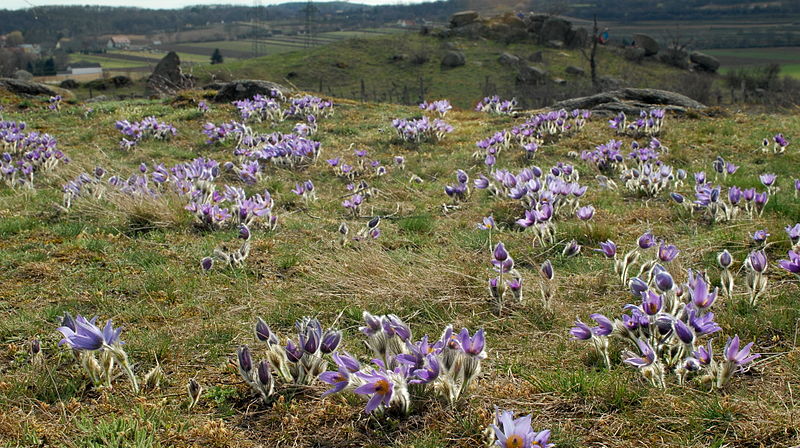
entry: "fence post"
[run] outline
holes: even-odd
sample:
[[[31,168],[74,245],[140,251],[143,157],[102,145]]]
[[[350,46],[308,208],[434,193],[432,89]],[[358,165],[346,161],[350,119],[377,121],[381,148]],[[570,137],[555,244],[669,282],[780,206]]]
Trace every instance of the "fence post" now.
[[[366,102],[366,98],[365,100],[366,94],[366,92],[365,85],[363,77],[360,82],[361,94],[361,100],[362,102]]]

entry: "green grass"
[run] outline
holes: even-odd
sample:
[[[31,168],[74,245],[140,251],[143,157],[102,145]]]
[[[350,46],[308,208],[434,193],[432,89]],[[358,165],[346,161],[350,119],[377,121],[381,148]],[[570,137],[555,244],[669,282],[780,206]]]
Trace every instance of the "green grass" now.
[[[796,47],[778,47],[774,48],[748,48],[726,49],[716,49],[702,50],[705,52],[720,59],[722,64],[720,70],[721,73],[740,68],[758,66],[762,66],[773,63],[778,63],[781,67],[780,74],[800,78],[800,48]]]
[[[598,209],[590,227],[569,214],[558,219],[557,245],[540,247],[513,223],[524,212],[521,204],[474,190],[466,202],[446,209],[443,189],[462,168],[474,179],[487,168],[472,156],[475,142],[523,120],[456,109],[446,116],[456,130],[440,143],[401,144],[390,133],[391,118],[419,115],[417,107],[338,100],[334,117],[319,121],[323,158],[353,158],[353,148],[363,148],[389,168],[385,177],[365,179],[378,190],[359,219],[351,218],[340,206],[349,181],[335,177],[323,159],[301,171],[267,165],[263,181],[245,186],[225,172],[219,182],[240,185],[251,193],[270,189],[280,223],[274,232],[253,226],[252,254],[243,267],[200,272],[199,261],[220,244],[235,240],[236,228],[213,232],[196,229],[181,200],[158,202],[175,218],[170,226],[136,230],[132,223],[133,201],[79,199],[70,213],[56,212],[63,182],[98,165],[127,179],[144,162],[174,164],[199,156],[234,161],[232,144],[205,146],[201,126],[237,118],[231,104],[214,104],[207,115],[196,114],[193,102],[203,95],[194,91],[177,100],[147,99],[94,103],[95,113],[84,119],[82,105],[67,105],[59,115],[47,111],[44,102],[31,98],[25,111],[4,99],[4,119],[24,120],[30,129],[52,134],[73,161],[33,191],[0,188],[0,371],[0,445],[18,446],[211,447],[299,446],[386,447],[482,447],[484,429],[493,419],[494,406],[532,415],[534,429],[551,429],[556,446],[738,446],[746,439],[756,446],[796,446],[800,441],[792,395],[800,378],[797,340],[800,284],[775,264],[790,249],[782,228],[800,220],[800,208],[792,193],[800,158],[792,143],[785,155],[764,155],[758,151],[761,139],[782,131],[793,142],[800,133],[798,116],[731,113],[715,117],[669,117],[661,141],[671,149],[665,160],[677,168],[711,173],[711,161],[719,154],[742,167],[721,185],[759,186],[758,173],[777,172],[781,192],[771,200],[763,217],[711,225],[660,197],[646,201],[619,191],[599,191],[591,166],[565,156],[616,138],[603,117],[594,117],[583,131],[540,149],[533,163],[545,169],[560,161],[572,162],[590,188],[581,202]],[[370,358],[359,329],[363,312],[396,313],[411,324],[415,337],[438,337],[444,325],[486,329],[488,351],[480,380],[455,408],[435,401],[416,401],[413,416],[365,417],[361,398],[352,395],[320,399],[324,386],[292,388],[278,382],[275,401],[263,405],[238,377],[232,362],[240,345],[249,344],[257,361],[265,358],[267,346],[254,340],[252,325],[261,316],[285,342],[298,318],[309,315],[343,331],[344,348],[365,361]],[[626,252],[647,228],[682,250],[670,267],[679,282],[685,281],[684,269],[702,270],[717,284],[716,253],[729,248],[737,263],[734,299],[720,298],[713,308],[722,330],[713,339],[718,357],[727,336],[737,334],[765,356],[746,374],[738,375],[724,392],[708,392],[696,381],[680,388],[669,374],[667,391],[656,390],[622,360],[625,343],[612,341],[610,370],[587,344],[570,340],[568,332],[576,317],[586,322],[594,311],[618,317],[624,305],[635,300],[613,274],[611,262],[593,250],[601,240],[612,239]],[[167,374],[161,389],[134,395],[123,377],[114,379],[112,390],[95,390],[55,330],[64,311],[107,319],[123,327],[122,339],[140,378],[158,362]],[[500,224],[490,238],[507,246],[524,280],[524,303],[502,315],[492,313],[486,283],[492,275],[487,232],[475,227],[489,214]],[[746,304],[745,277],[737,270],[752,248],[748,234],[759,227],[770,231],[769,289],[756,308]],[[180,133],[170,142],[147,141],[131,152],[120,152],[114,121],[150,115],[176,125]],[[339,247],[337,229],[343,221],[356,233],[374,213],[383,215],[381,238]],[[539,305],[540,264],[551,259],[556,271],[556,291],[551,312]],[[306,178],[314,181],[319,199],[306,208],[290,190]],[[516,148],[500,153],[498,167],[517,170],[527,165]],[[186,384],[193,377],[205,388],[197,407],[187,410]],[[36,365],[27,350],[33,338],[41,340],[46,364]],[[579,257],[563,258],[560,250],[573,238],[585,245]],[[254,125],[260,132],[289,132],[294,120],[277,125]],[[490,64],[499,46],[482,53],[472,48],[471,58]],[[283,70],[307,57],[288,52]],[[406,157],[405,171],[390,167],[396,154]],[[551,54],[552,67],[575,60]],[[467,73],[447,72],[448,79],[466,79]],[[353,41],[334,48],[356,52]],[[408,183],[413,172],[425,181],[421,184]],[[692,182],[677,189],[691,195]]]

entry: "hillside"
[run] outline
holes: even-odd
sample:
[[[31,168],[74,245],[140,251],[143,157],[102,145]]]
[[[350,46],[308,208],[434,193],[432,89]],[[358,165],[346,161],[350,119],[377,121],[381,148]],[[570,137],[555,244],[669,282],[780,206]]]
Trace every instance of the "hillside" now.
[[[794,179],[800,177],[800,120],[797,115],[732,113],[722,110],[665,116],[657,161],[689,175],[649,198],[628,189],[620,172],[604,171],[619,187],[603,188],[596,165],[573,155],[619,138],[626,157],[634,137],[616,135],[605,117],[590,117],[584,128],[542,143],[532,158],[515,143],[497,154],[496,170],[540,167],[548,178],[564,176],[588,188],[573,204],[594,207],[594,216],[584,222],[565,204],[553,222],[554,241],[547,244],[516,224],[528,207],[506,195],[473,188],[473,180],[491,174],[482,157],[473,157],[477,142],[523,123],[529,116],[489,115],[471,110],[480,91],[469,72],[496,73],[495,53],[467,53],[474,64],[442,75],[448,81],[431,82],[432,99],[451,91],[459,105],[444,117],[454,128],[442,141],[403,142],[394,134],[392,119],[420,116],[419,107],[333,99],[335,111],[310,138],[322,144],[319,159],[292,166],[264,159],[252,184],[223,167],[246,160],[234,140],[207,145],[203,125],[241,119],[231,103],[213,104],[209,92],[192,91],[168,100],[109,101],[89,104],[64,102],[58,111],[48,109],[47,98],[20,99],[0,92],[0,122],[26,122],[26,132],[49,132],[71,162],[36,174],[35,187],[0,185],[0,373],[0,446],[204,447],[482,447],[496,408],[531,415],[535,431],[550,430],[556,447],[797,446],[800,442],[800,407],[792,405],[800,385],[799,280],[777,264],[793,246],[784,229],[800,221]],[[427,333],[433,345],[446,325],[486,331],[485,349],[445,338],[446,349],[482,352],[481,373],[454,405],[416,384],[408,416],[395,403],[384,413],[365,414],[364,395],[349,393],[320,397],[330,386],[319,379],[308,385],[289,385],[274,372],[275,391],[265,403],[238,375],[237,349],[247,344],[256,364],[269,350],[252,332],[259,317],[285,342],[296,320],[308,315],[343,333],[340,347],[367,364],[374,356],[364,345],[364,312],[396,315],[412,328],[414,342]],[[713,339],[713,358],[723,365],[725,341],[736,335],[761,356],[737,373],[717,391],[696,374],[681,385],[671,372],[658,388],[625,359],[637,361],[636,345],[620,337],[611,340],[609,367],[588,341],[573,340],[575,319],[593,324],[590,313],[619,316],[625,304],[642,302],[614,272],[614,262],[595,249],[608,239],[641,259],[631,270],[645,277],[661,246],[637,249],[637,238],[647,231],[680,250],[663,263],[675,279],[664,294],[682,301],[700,300],[697,283],[704,271],[712,290],[729,271],[737,282],[729,297],[721,291],[703,324],[720,327],[713,335],[698,332],[689,349]],[[165,186],[157,175],[176,183],[195,178],[203,191],[242,188],[249,196],[271,194],[278,227],[256,220],[247,232],[249,256],[242,265],[229,267],[220,259],[205,273],[200,260],[245,239],[237,226],[208,226],[186,207],[191,198]],[[62,319],[66,312],[122,327],[123,347],[143,390],[136,394],[122,370],[95,385],[77,360],[88,358],[60,344]],[[686,195],[686,205],[705,191],[693,175],[703,171],[711,185],[767,191],[760,174],[778,174],[762,214],[742,209],[733,221],[709,222],[709,209],[682,207],[668,197],[673,190]],[[316,54],[318,61],[299,54],[261,59],[259,66],[239,63],[230,68],[280,74],[297,69],[313,84],[313,66],[360,53],[354,41]],[[491,262],[500,241],[512,256],[524,291],[519,301],[497,311],[487,286],[498,273]],[[117,120],[137,121],[149,116],[177,128],[170,140],[143,140],[129,150],[121,150]],[[747,289],[747,259],[763,249],[769,260],[766,289],[754,305]],[[293,132],[295,119],[249,124],[256,135]],[[782,132],[791,141],[784,154],[762,153],[761,141]],[[65,212],[63,186],[85,172],[82,189]],[[369,196],[355,213],[345,206],[362,180]],[[739,167],[733,175],[716,175],[711,164],[720,156]],[[195,162],[206,167],[196,172],[161,170],[199,157],[214,159]],[[448,198],[444,188],[457,185],[464,169],[471,192]],[[382,77],[392,65],[378,58],[358,65]],[[576,59],[545,50],[553,71]],[[357,167],[349,177],[325,161],[338,158]],[[379,215],[381,235],[355,236]],[[718,267],[716,257],[726,249],[735,261],[727,272]],[[408,51],[430,44],[434,41],[408,35]],[[674,340],[657,330],[654,315],[648,340]],[[312,179],[315,197],[291,192]],[[554,281],[548,282],[539,272],[544,262],[552,262]],[[156,384],[143,378],[158,365],[164,374]],[[363,41],[371,55],[388,55],[373,41]],[[765,245],[750,236],[762,228],[770,234]],[[573,239],[584,248],[576,254],[563,252]],[[348,68],[327,82],[348,83]],[[476,227],[493,215],[492,231]],[[438,62],[421,66],[434,78]],[[383,321],[398,333],[404,327],[395,321]],[[542,302],[542,289],[552,291],[550,302]],[[349,236],[341,237],[341,223],[349,225]],[[201,99],[208,101],[208,112],[197,109]],[[381,176],[371,160],[386,168]]]
[[[540,106],[545,101],[572,97],[591,91],[588,63],[578,50],[554,49],[530,43],[505,44],[489,40],[441,39],[416,33],[408,33],[394,36],[352,39],[305,51],[291,52],[208,67],[197,67],[194,72],[202,81],[240,79],[267,79],[291,84],[300,88],[352,99],[362,99],[362,80],[365,100],[413,103],[419,100],[421,83],[425,99],[449,98],[452,103],[464,108],[472,106],[482,97],[491,94],[517,98],[531,106]],[[600,77],[611,77],[626,85],[638,87],[660,87],[684,92],[699,81],[688,73],[656,62],[633,63],[626,60],[616,50],[600,48],[598,52],[598,72]],[[548,72],[547,81],[534,86],[521,85],[516,81],[518,70],[497,60],[505,52],[519,56],[522,64],[543,68]],[[441,65],[443,56],[455,48],[466,56],[465,66],[450,68]],[[567,66],[575,66],[584,70],[584,75],[573,75],[565,72]],[[541,62],[531,62],[529,57],[541,51]],[[553,83],[554,78],[566,81],[563,85]]]

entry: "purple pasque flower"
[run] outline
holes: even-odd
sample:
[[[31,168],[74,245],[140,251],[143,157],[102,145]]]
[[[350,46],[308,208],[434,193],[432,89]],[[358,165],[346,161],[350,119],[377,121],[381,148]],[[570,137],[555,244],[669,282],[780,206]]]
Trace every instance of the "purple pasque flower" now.
[[[588,221],[593,217],[595,210],[593,206],[589,205],[587,206],[581,207],[576,211],[576,215],[580,220],[584,221]]]
[[[760,174],[759,178],[763,185],[767,187],[770,187],[774,185],[777,179],[777,175],[775,174],[770,173]]]
[[[646,342],[638,338],[637,342],[641,355],[642,356],[638,356],[634,353],[630,351],[626,351],[623,355],[628,357],[623,362],[639,368],[644,368],[653,364],[656,359],[656,354],[652,347]]]
[[[634,297],[639,297],[649,289],[649,285],[641,279],[637,277],[633,277],[635,278],[630,279],[629,284],[630,289]]]
[[[766,255],[763,250],[757,250],[751,252],[748,257],[747,262],[750,268],[756,272],[760,273],[764,273],[766,271],[768,263]]]
[[[729,338],[723,351],[724,356],[726,360],[740,367],[745,365],[760,357],[760,354],[756,354],[750,355],[751,348],[753,343],[748,343],[745,347],[740,350],[740,341],[738,335],[735,335],[733,339]]]
[[[614,322],[602,314],[596,313],[589,316],[599,325],[591,330],[595,335],[600,336],[608,336],[613,332],[614,328]]]
[[[534,433],[531,427],[531,415],[514,419],[514,413],[511,411],[502,411],[496,410],[496,416],[495,423],[490,425],[496,438],[495,445],[502,448],[530,448],[532,445],[532,441]]]
[[[712,306],[718,295],[718,288],[714,288],[713,292],[709,292],[709,287],[703,275],[694,276],[691,270],[689,273],[689,290],[692,302],[698,309],[706,309]]]
[[[781,148],[785,148],[789,145],[789,141],[786,139],[782,133],[777,133],[773,138],[773,142]]]
[[[613,241],[609,239],[609,240],[600,243],[600,249],[595,249],[595,251],[602,252],[604,256],[610,259],[615,258],[617,251],[617,246]]]
[[[582,247],[578,243],[577,241],[573,239],[567,244],[561,254],[566,257],[570,257],[577,256],[580,252]]]
[[[69,345],[72,349],[82,351],[93,351],[116,344],[122,344],[119,338],[122,328],[114,329],[110,318],[106,323],[102,330],[95,324],[97,316],[89,320],[78,314],[74,321],[63,323],[70,324],[74,324],[74,327],[66,325],[57,328],[57,331],[61,332],[64,337],[59,343],[59,345],[65,344]]]
[[[695,307],[691,304],[686,308],[689,310],[688,319],[688,324],[693,328],[697,335],[706,335],[714,333],[721,330],[721,328],[714,320],[714,312],[707,312],[701,315]]]
[[[204,257],[201,261],[201,266],[202,270],[207,272],[213,268],[214,261],[212,257]]]
[[[674,333],[682,343],[689,345],[693,343],[695,337],[694,333],[690,327],[686,325],[683,321],[677,319],[673,321],[673,327]]]
[[[238,366],[241,373],[244,378],[250,378],[250,373],[253,367],[252,358],[250,350],[247,345],[243,345],[237,350]]]
[[[666,263],[671,261],[675,259],[678,255],[680,251],[678,250],[676,246],[672,245],[665,245],[663,242],[658,249],[658,257],[661,261]]]
[[[663,305],[663,301],[662,297],[651,290],[641,293],[642,301],[642,309],[648,316],[653,316],[659,313],[662,309]]]
[[[700,346],[697,350],[692,352],[692,356],[699,361],[700,364],[705,366],[710,365],[713,361],[713,352],[710,339],[706,346]]]
[[[466,328],[462,328],[457,337],[458,340],[464,353],[481,358],[485,358],[486,354],[484,350],[485,344],[485,336],[483,328],[476,331],[472,337],[470,337],[469,332]]]
[[[491,230],[496,228],[496,224],[494,219],[493,216],[487,216],[489,217],[484,217],[481,224],[478,224],[478,228],[482,230]]]
[[[672,290],[674,286],[674,282],[673,278],[669,272],[663,269],[655,275],[654,283],[659,290],[663,292],[667,292]]]
[[[255,328],[255,334],[257,339],[263,342],[267,342],[269,344],[279,344],[279,341],[277,337],[270,329],[268,325],[260,318],[258,318]]]
[[[321,395],[324,397],[331,394],[342,392],[350,383],[350,376],[352,372],[341,360],[335,353],[334,358],[338,367],[338,371],[327,371],[320,374],[319,378],[320,380],[333,386],[333,388],[326,391]]]
[[[789,225],[785,228],[787,234],[793,244],[797,244],[800,240],[800,223],[798,223],[793,226]]]
[[[500,241],[495,247],[493,254],[492,264],[495,266],[495,270],[501,273],[507,273],[511,271],[514,266],[514,262],[505,248],[504,244]]]
[[[437,356],[433,353],[429,353],[424,358],[423,367],[418,369],[414,369],[412,374],[416,378],[408,380],[409,384],[429,384],[437,379],[441,371],[441,365]]]
[[[330,329],[323,334],[322,339],[320,345],[320,349],[321,353],[326,354],[331,353],[336,350],[340,343],[342,338],[342,332]]]
[[[580,319],[576,319],[575,326],[568,330],[573,337],[572,340],[587,340],[592,338],[593,334],[591,327],[584,323]]]
[[[540,267],[540,271],[545,278],[546,279],[550,281],[554,280],[554,270],[552,264],[550,260],[546,260]]]
[[[717,259],[718,263],[721,268],[726,269],[730,267],[733,261],[732,257],[727,249],[720,253],[719,252]]]
[[[381,368],[380,370],[374,369],[370,373],[360,372],[354,374],[366,383],[354,390],[356,394],[366,395],[370,396],[364,412],[371,413],[381,405],[388,407],[392,398],[394,390],[394,385],[385,370]]]
[[[648,249],[656,244],[656,239],[652,233],[646,232],[638,238],[637,242],[638,246],[642,249]]]
[[[757,230],[751,234],[751,237],[755,243],[760,244],[761,244],[765,243],[767,239],[770,235],[767,231],[768,230]]]
[[[404,323],[397,315],[389,314],[390,315],[383,316],[381,322],[384,333],[389,337],[395,336],[395,335],[405,342],[411,339],[411,331],[407,324]]]
[[[789,260],[779,260],[778,263],[780,267],[791,273],[796,274],[800,274],[800,254],[791,249],[788,253]]]

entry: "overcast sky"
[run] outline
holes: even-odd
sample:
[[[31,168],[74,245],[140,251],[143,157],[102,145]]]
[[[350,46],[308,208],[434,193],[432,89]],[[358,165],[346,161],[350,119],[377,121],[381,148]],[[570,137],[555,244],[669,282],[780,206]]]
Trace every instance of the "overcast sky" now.
[[[127,6],[162,9],[167,8],[181,8],[186,6],[195,5],[228,4],[226,5],[254,5],[254,0],[234,0],[230,1],[210,0],[133,0],[125,2],[118,0],[26,0],[0,0],[0,9],[22,9],[34,6],[57,5],[82,5]],[[400,4],[420,3],[433,0],[351,0],[350,3],[357,3],[375,5]],[[289,2],[286,0],[262,0],[263,5],[284,3]]]

